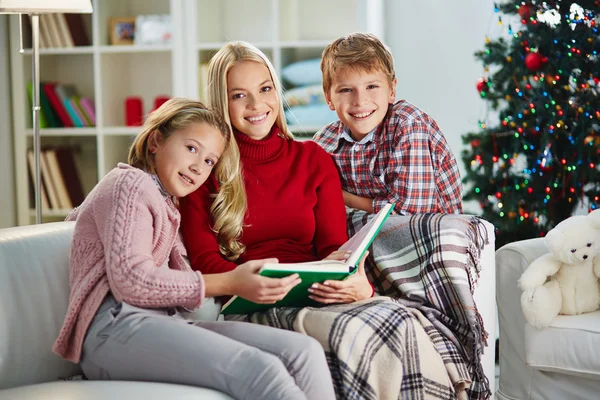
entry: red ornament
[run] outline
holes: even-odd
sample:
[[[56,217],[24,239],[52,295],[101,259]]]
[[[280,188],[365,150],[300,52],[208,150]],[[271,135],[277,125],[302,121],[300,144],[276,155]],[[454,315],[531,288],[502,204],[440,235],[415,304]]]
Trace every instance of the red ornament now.
[[[544,58],[541,54],[537,53],[529,53],[525,58],[525,64],[527,68],[531,71],[537,71],[541,69],[543,62],[543,58]]]
[[[530,4],[526,4],[521,6],[520,6],[518,10],[518,13],[521,18],[521,19],[524,24],[528,22],[531,17],[534,13],[534,9],[532,5]]]
[[[476,87],[477,87],[478,92],[480,92],[480,93],[486,89],[488,85],[487,85],[488,83],[486,79],[482,78],[480,79],[479,79]]]

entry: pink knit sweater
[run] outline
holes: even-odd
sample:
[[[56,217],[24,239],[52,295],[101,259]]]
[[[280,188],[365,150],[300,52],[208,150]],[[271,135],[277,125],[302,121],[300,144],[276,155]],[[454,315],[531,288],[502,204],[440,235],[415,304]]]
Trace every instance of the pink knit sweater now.
[[[165,199],[150,175],[139,169],[120,163],[98,183],[79,208],[69,215],[68,220],[76,220],[71,246],[70,261],[70,296],[67,314],[53,349],[56,353],[73,362],[80,362],[83,341],[89,326],[104,298],[110,291],[116,299],[139,307],[154,308],[182,306],[191,309],[198,308],[204,296],[204,282],[200,273],[190,269],[184,258],[186,253],[178,233],[180,220],[179,212],[170,199]],[[168,268],[164,264],[168,259]]]

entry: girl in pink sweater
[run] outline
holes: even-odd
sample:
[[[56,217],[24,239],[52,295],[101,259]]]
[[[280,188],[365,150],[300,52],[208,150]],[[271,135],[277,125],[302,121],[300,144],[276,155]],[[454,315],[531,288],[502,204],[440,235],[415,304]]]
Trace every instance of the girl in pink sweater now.
[[[301,334],[247,323],[185,320],[179,309],[193,310],[199,307],[205,295],[204,279],[201,273],[190,269],[184,258],[186,254],[178,234],[180,221],[177,200],[197,190],[213,171],[225,185],[238,181],[239,157],[229,127],[216,112],[208,110],[199,102],[183,99],[171,99],[151,114],[129,150],[129,165],[120,164],[103,178],[68,219],[76,221],[70,254],[70,300],[67,314],[53,350],[68,360],[79,362],[88,380],[133,380],[175,383],[213,388],[238,399],[334,399],[334,393],[330,375],[322,348],[316,340]],[[217,217],[239,209],[238,191],[232,186],[217,197],[213,211]],[[276,298],[300,282],[296,275],[277,280],[263,280]],[[271,259],[250,261],[239,266],[239,286],[253,279],[261,265]],[[235,242],[236,238],[226,236],[223,242],[225,247]]]

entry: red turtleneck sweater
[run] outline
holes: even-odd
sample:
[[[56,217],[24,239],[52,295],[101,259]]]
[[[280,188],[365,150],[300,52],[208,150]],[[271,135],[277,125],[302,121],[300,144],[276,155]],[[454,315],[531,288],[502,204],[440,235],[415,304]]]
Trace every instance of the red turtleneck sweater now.
[[[211,227],[212,223],[209,211],[216,185],[214,179],[208,181],[197,191],[181,200],[181,225],[183,237],[193,269],[206,273],[219,273],[233,270],[238,264],[251,260],[275,257],[281,262],[302,262],[322,259],[341,246],[347,239],[345,210],[339,177],[333,161],[325,151],[312,141],[301,142],[282,139],[275,128],[268,137],[260,141],[254,140],[239,132],[234,133],[241,155],[243,175],[248,201],[248,209],[241,241],[246,247],[246,252],[234,263],[223,258]]]

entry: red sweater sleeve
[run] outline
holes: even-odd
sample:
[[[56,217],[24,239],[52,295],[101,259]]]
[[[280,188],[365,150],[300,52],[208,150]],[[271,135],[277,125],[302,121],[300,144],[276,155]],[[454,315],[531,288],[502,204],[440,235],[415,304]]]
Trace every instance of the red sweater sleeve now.
[[[207,274],[227,272],[235,269],[237,265],[225,259],[219,250],[219,245],[217,241],[216,236],[212,229],[212,221],[210,213],[210,209],[213,199],[210,193],[215,193],[214,184],[209,177],[206,183],[193,193],[184,198],[180,199],[181,225],[181,229],[184,243],[186,247],[189,259],[192,269],[201,271],[203,273]]]
[[[346,215],[340,179],[333,160],[330,155],[316,144],[313,151],[319,157],[319,168],[321,168],[323,173],[323,179],[317,189],[317,203],[314,209],[316,226],[315,239],[315,244],[318,258],[322,259],[326,257],[332,252],[336,250],[344,243],[348,240],[346,226]]]

